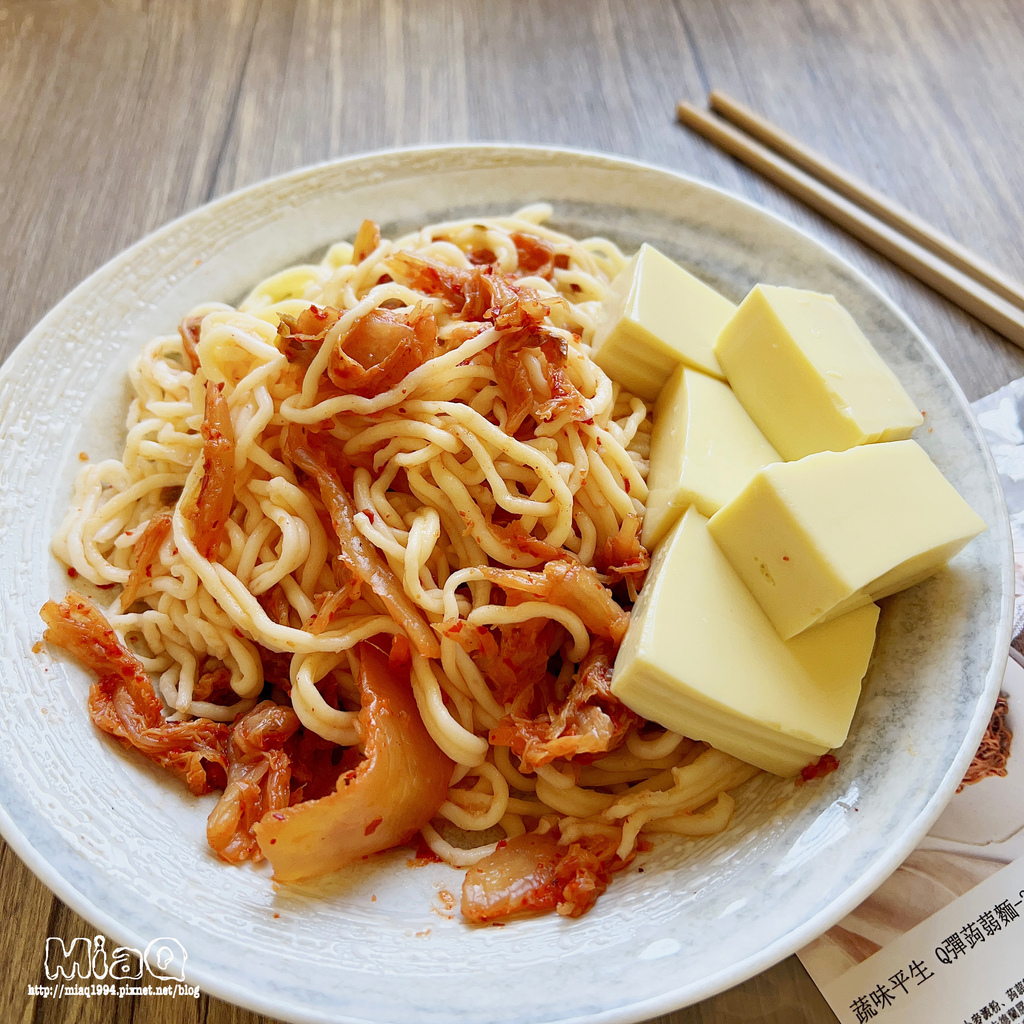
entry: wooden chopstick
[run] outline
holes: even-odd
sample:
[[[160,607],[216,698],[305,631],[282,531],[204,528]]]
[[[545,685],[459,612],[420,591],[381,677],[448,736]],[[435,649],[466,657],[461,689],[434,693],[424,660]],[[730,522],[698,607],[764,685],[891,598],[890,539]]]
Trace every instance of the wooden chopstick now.
[[[679,120],[733,156],[739,159],[907,271],[1018,346],[1024,349],[1024,311],[850,201],[724,121],[685,102],[679,102],[677,110]]]
[[[992,264],[870,186],[842,169],[750,109],[722,92],[715,90],[708,97],[709,108],[878,218],[1018,307],[1024,309],[1024,286]]]

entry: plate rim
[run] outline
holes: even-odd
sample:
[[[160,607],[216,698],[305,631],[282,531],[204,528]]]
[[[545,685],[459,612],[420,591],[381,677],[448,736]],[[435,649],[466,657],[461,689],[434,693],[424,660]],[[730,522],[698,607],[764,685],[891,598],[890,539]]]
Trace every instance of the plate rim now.
[[[998,522],[989,524],[1009,556],[1002,559],[1003,608],[983,689],[961,747],[938,787],[898,840],[886,848],[856,883],[798,927],[753,954],[693,984],[609,1010],[552,1020],[550,1024],[631,1024],[702,1001],[739,984],[777,964],[832,926],[873,892],[915,848],[942,811],[974,755],[991,713],[982,710],[995,700],[1005,667],[1001,652],[1009,650],[1013,611],[1013,561],[1009,519],[994,459],[962,388],[933,344],[872,278],[807,230],[754,201],[721,186],[679,170],[616,153],[531,143],[456,142],[392,147],[318,161],[249,183],[189,210],[150,231],[97,267],[46,312],[7,356],[0,368],[0,384],[15,376],[35,336],[42,333],[86,292],[95,280],[129,265],[137,252],[172,235],[189,219],[206,217],[252,193],[314,178],[321,172],[343,166],[415,155],[491,152],[509,158],[547,155],[660,174],[714,193],[769,218],[834,259],[896,317],[930,358],[967,416],[971,431],[978,439],[988,480],[997,494]],[[121,944],[144,948],[138,936],[77,889],[29,841],[1,804],[0,832],[22,862],[63,902],[81,917]],[[322,1013],[314,1009],[286,1005],[272,998],[258,996],[240,985],[185,963],[186,983],[196,984],[208,994],[265,1015],[298,1024],[371,1023],[368,1018]]]

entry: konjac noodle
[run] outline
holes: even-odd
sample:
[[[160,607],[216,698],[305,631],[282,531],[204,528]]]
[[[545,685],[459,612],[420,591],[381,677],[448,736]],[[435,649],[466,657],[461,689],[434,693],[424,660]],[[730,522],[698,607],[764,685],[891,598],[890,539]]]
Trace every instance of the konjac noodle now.
[[[70,574],[98,587],[102,608],[76,593],[44,607],[47,635],[98,674],[88,702],[94,724],[182,778],[192,793],[222,792],[207,824],[208,843],[225,862],[268,859],[279,882],[298,881],[331,871],[369,853],[406,842],[466,872],[462,908],[467,919],[483,922],[530,909],[581,915],[653,834],[707,835],[725,829],[733,810],[731,791],[756,772],[742,761],[641,720],[611,696],[611,669],[650,560],[641,543],[652,410],[610,380],[590,358],[589,338],[623,254],[605,239],[576,240],[545,226],[550,209],[537,205],[509,216],[435,224],[390,242],[367,220],[353,241],[333,245],[320,263],[290,267],[258,284],[237,309],[213,302],[187,313],[177,335],[153,339],[133,364],[124,454],[83,468],[53,548]]]

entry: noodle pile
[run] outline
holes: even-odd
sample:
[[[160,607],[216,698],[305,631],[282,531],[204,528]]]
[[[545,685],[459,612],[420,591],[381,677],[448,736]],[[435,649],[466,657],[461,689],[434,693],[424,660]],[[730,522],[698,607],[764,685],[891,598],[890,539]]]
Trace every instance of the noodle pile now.
[[[77,594],[44,608],[49,636],[97,672],[89,707],[97,725],[181,775],[194,793],[224,789],[207,829],[211,846],[227,861],[268,858],[286,882],[313,874],[294,831],[345,828],[361,837],[320,861],[320,872],[420,833],[431,854],[468,872],[462,912],[480,922],[531,908],[582,914],[650,833],[711,834],[729,824],[735,788],[756,770],[729,756],[642,721],[611,696],[611,667],[650,558],[640,544],[651,423],[649,407],[614,384],[591,360],[587,343],[623,254],[606,239],[578,241],[544,226],[550,210],[538,204],[507,217],[437,224],[390,242],[367,220],[352,243],[335,244],[319,264],[292,267],[260,283],[237,308],[212,303],[192,311],[176,336],[152,340],[134,364],[124,455],[84,467],[53,548],[73,576],[121,591],[101,614]]]

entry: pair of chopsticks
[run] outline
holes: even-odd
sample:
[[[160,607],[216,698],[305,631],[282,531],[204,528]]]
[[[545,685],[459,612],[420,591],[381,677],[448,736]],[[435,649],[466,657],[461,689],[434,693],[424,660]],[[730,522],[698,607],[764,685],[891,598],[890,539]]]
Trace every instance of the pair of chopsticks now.
[[[871,247],[1018,346],[1024,349],[1024,287],[977,255],[779,129],[743,105],[716,90],[709,95],[708,104],[720,118],[682,101],[676,110],[680,121],[757,171]]]

